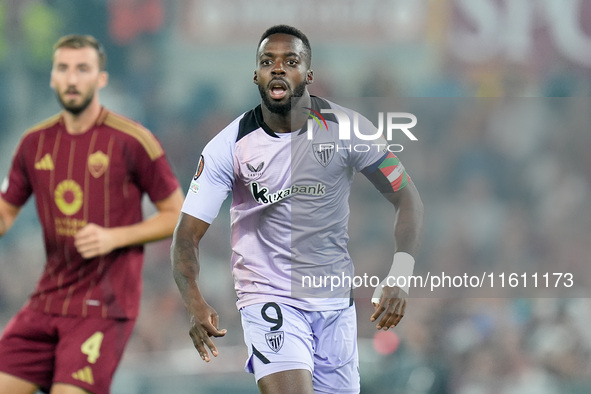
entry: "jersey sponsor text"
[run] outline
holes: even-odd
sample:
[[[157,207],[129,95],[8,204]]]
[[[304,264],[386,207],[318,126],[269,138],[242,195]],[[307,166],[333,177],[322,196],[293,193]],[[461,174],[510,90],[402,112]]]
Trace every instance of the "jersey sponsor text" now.
[[[250,185],[251,192],[256,202],[260,204],[270,204],[275,203],[296,194],[301,194],[317,196],[321,196],[325,194],[325,185],[321,183],[317,183],[316,185],[293,185],[289,187],[270,194],[268,188],[261,185],[257,182],[252,182]]]

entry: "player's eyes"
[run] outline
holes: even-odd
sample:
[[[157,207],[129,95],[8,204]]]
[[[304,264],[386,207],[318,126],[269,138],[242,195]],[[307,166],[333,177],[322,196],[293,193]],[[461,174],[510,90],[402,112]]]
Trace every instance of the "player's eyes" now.
[[[267,66],[272,64],[272,61],[269,59],[265,59],[267,60],[263,60],[260,62],[261,66]]]

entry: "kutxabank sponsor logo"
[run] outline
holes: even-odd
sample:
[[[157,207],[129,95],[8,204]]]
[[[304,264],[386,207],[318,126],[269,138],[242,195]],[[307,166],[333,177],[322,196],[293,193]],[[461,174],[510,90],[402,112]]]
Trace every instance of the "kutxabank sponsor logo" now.
[[[406,112],[378,112],[378,125],[374,133],[366,134],[360,130],[360,114],[354,111],[352,120],[346,112],[332,108],[329,109],[323,108],[319,112],[309,108],[305,108],[310,111],[307,123],[307,137],[309,141],[314,139],[313,127],[316,122],[322,131],[322,129],[328,130],[328,125],[325,118],[322,114],[329,114],[337,120],[338,128],[338,139],[341,141],[351,141],[353,133],[358,140],[365,141],[369,143],[349,143],[334,147],[336,151],[343,150],[361,152],[365,152],[375,149],[382,151],[388,151],[394,153],[400,152],[405,148],[400,144],[389,144],[388,141],[394,140],[394,132],[401,132],[411,141],[418,141],[418,138],[409,130],[417,125],[417,119],[414,114]],[[382,143],[376,142],[385,138],[388,142]],[[317,149],[321,152],[324,147],[320,145]],[[370,144],[369,141],[375,141]]]
[[[275,192],[269,192],[268,188],[259,184],[258,182],[250,182],[250,188],[251,192],[256,202],[260,204],[272,204],[297,194],[301,194],[315,196],[321,196],[325,194],[326,185],[319,183],[315,185],[292,185],[291,187],[279,190]]]

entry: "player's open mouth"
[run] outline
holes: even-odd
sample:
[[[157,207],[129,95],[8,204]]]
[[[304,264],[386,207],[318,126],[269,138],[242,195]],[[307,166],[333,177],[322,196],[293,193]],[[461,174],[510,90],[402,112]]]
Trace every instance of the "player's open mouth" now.
[[[285,82],[281,81],[272,81],[270,84],[269,94],[272,99],[280,100],[281,99],[285,97],[287,92],[287,85]]]

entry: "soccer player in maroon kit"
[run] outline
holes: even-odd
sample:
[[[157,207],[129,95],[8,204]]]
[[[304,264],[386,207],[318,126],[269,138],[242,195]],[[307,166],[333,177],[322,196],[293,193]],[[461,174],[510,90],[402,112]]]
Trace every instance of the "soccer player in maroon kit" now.
[[[54,394],[109,393],[111,381],[134,325],[139,309],[144,243],[171,237],[184,197],[158,140],[141,125],[108,110],[100,105],[98,93],[107,83],[104,49],[93,37],[74,35],[61,38],[55,46],[51,83],[63,108],[62,112],[30,129],[22,137],[14,155],[11,168],[0,190],[0,237],[11,227],[21,208],[31,195],[35,195],[37,212],[42,225],[47,259],[44,272],[28,302],[8,324],[0,339],[0,394],[31,394],[40,389]],[[153,216],[143,219],[141,199],[145,192],[158,210]]]

